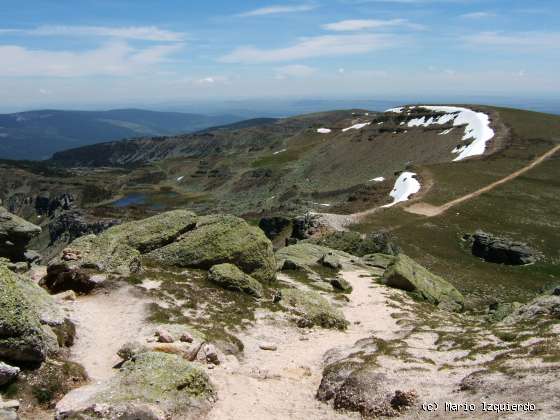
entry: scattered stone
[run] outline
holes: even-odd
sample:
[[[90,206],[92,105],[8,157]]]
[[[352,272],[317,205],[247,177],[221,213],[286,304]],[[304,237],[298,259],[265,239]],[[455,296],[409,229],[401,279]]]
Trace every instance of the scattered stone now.
[[[473,255],[483,259],[487,262],[510,265],[523,265],[535,263],[542,258],[542,254],[528,246],[526,243],[516,242],[509,239],[493,235],[479,230],[473,234],[464,236],[464,240],[471,242],[471,250]]]
[[[181,335],[180,340],[182,342],[191,343],[195,340],[194,339],[190,333],[189,333],[186,332]]]
[[[65,261],[76,261],[81,259],[81,251],[68,248],[65,248],[62,252],[62,259]]]
[[[395,261],[395,256],[385,254],[378,253],[374,254],[368,254],[363,256],[362,259],[365,264],[369,266],[378,268],[387,269],[389,265]]]
[[[546,293],[535,298],[527,304],[518,306],[500,322],[507,324],[515,324],[526,321],[530,321],[542,319],[551,319],[556,320],[560,319],[560,295],[556,294],[556,288]]]
[[[257,297],[262,297],[262,287],[260,283],[252,277],[246,274],[233,264],[226,263],[217,265],[210,267],[208,279],[213,282],[227,289],[242,292]]]
[[[70,290],[82,294],[87,294],[93,291],[100,283],[87,271],[79,269],[75,269],[64,263],[59,264],[52,264],[47,267],[47,275],[41,280],[39,284],[53,294],[56,294]]]
[[[221,360],[222,358],[215,346],[209,343],[204,343],[200,348],[197,354],[197,360],[204,363],[210,363],[216,365],[221,364]]]
[[[374,232],[364,235],[357,232],[344,232],[338,231],[321,237],[310,241],[319,245],[348,253],[360,257],[370,254],[378,254],[378,253],[395,256],[399,253],[400,249],[394,242],[392,237],[388,233],[383,231],[379,232]]]
[[[341,291],[345,293],[351,293],[353,289],[351,284],[346,280],[344,278],[336,277],[338,278],[331,279],[330,282],[334,289]]]
[[[9,384],[17,379],[17,378],[21,370],[17,367],[14,367],[0,361],[0,387]]]
[[[277,349],[277,345],[273,343],[264,342],[259,345],[259,348],[263,350],[270,351],[276,351]]]
[[[67,290],[69,291],[62,292],[52,296],[52,297],[58,301],[74,301],[78,298],[77,297],[76,293],[72,290]]]
[[[172,335],[166,330],[162,328],[161,328],[157,330],[155,334],[158,339],[158,342],[163,343],[172,343],[175,341]]]

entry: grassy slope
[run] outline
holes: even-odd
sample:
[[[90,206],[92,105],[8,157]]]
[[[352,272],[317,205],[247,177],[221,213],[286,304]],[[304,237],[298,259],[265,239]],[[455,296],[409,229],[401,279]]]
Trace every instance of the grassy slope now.
[[[545,285],[560,281],[560,234],[560,156],[556,156],[517,179],[477,198],[453,208],[441,216],[430,218],[409,214],[398,208],[391,209],[372,216],[364,223],[355,227],[362,232],[387,227],[393,230],[405,252],[447,279],[469,296],[473,303],[481,303],[491,297],[506,301],[526,299]],[[423,199],[430,204],[440,204],[475,190],[522,167],[560,141],[560,117],[507,109],[499,109],[502,120],[512,129],[513,136],[510,145],[501,152],[485,158],[457,163],[426,166],[434,176],[435,186]],[[546,261],[528,267],[511,267],[485,263],[471,256],[468,250],[461,248],[461,234],[479,229],[524,241],[544,252],[547,257]]]

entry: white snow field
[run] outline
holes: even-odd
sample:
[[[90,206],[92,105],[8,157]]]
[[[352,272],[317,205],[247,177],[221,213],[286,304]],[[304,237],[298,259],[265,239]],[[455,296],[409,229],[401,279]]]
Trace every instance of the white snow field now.
[[[432,117],[428,119],[424,117],[411,119],[408,123],[408,127],[425,127],[437,124],[442,125],[452,121],[454,126],[465,126],[465,132],[462,141],[472,140],[470,143],[455,148],[452,152],[459,155],[452,161],[459,161],[472,156],[482,155],[486,148],[486,143],[493,138],[495,134],[494,130],[490,126],[490,119],[488,115],[481,112],[477,112],[467,108],[448,106],[433,106],[423,105],[417,107],[445,114],[438,117]],[[401,113],[403,112],[404,107],[388,109],[386,112]],[[449,134],[450,131],[446,130],[441,135]]]
[[[385,181],[385,178],[383,177],[378,177],[374,178],[368,181],[373,182],[371,181],[376,182],[381,182]]]
[[[327,128],[319,128],[318,130],[317,128],[317,133],[322,134],[327,134],[331,133],[332,130]]]
[[[353,129],[356,130],[362,129],[363,128],[371,124],[371,122],[366,122],[368,123],[359,123],[347,128],[343,128],[342,132],[346,132]]]
[[[393,202],[382,207],[386,208],[394,206],[395,204],[409,200],[411,195],[415,194],[420,191],[421,187],[419,181],[415,178],[416,174],[411,172],[403,172],[397,179],[395,183],[394,189],[391,191],[390,196],[393,197]]]
[[[277,151],[272,154],[275,155],[285,152],[287,149],[283,149],[278,151]]]

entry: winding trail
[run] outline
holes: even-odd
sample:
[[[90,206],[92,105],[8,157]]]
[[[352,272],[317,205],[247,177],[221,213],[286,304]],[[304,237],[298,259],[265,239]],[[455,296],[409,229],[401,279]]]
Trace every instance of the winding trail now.
[[[315,400],[315,394],[321,381],[324,356],[330,349],[351,346],[358,340],[373,335],[390,340],[399,329],[393,315],[399,310],[390,305],[387,288],[374,283],[370,274],[364,271],[350,271],[342,273],[343,277],[353,285],[353,291],[349,296],[350,301],[341,308],[350,324],[346,331],[315,329],[309,330],[298,328],[286,319],[272,319],[270,313],[263,314],[253,327],[238,336],[245,344],[244,357],[239,363],[231,358],[222,366],[212,371],[211,377],[218,389],[219,400],[207,419],[217,420],[252,419],[293,419],[297,420],[322,419],[360,419],[358,414],[336,412],[328,405]],[[278,351],[266,351],[259,348],[261,342],[272,342],[278,346]]]
[[[424,202],[416,203],[404,208],[404,210],[410,213],[431,217],[438,216],[451,208],[466,201],[470,200],[492,190],[501,185],[513,180],[539,165],[552,156],[560,150],[560,145],[558,145],[535,159],[529,164],[505,177],[473,192],[453,200],[440,206],[434,206]]]
[[[466,201],[468,201],[494,189],[499,186],[513,180],[529,171],[542,163],[560,150],[560,145],[556,145],[551,149],[538,157],[524,167],[499,180],[492,183],[473,192],[453,200],[440,206],[435,206],[425,202],[419,202],[406,206],[400,206],[403,210],[409,213],[416,214],[428,217],[435,217],[445,212],[451,208]],[[359,223],[366,217],[379,211],[382,207],[375,207],[367,210],[346,215],[329,213],[311,213],[321,216],[325,221],[327,225],[338,231],[342,231],[347,230],[347,226]]]

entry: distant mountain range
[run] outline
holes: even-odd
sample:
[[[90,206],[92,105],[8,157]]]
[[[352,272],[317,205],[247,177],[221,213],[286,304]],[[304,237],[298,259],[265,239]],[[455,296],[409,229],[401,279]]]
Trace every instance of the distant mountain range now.
[[[105,111],[80,111],[42,110],[0,115],[0,159],[37,160],[47,159],[55,152],[72,148],[103,142],[136,137],[173,135],[199,131],[210,127],[235,123],[243,118],[231,115],[219,115],[213,116],[174,112],[159,112],[136,109],[120,109]]]

